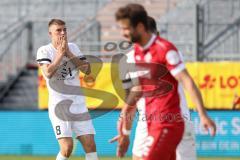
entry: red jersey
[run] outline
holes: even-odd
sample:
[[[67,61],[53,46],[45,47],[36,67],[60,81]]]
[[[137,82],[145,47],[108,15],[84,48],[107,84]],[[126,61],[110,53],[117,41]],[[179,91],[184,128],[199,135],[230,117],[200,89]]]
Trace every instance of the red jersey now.
[[[183,116],[189,117],[188,109],[187,107],[183,90],[174,76],[186,68],[180,55],[175,46],[166,40],[155,35],[153,35],[146,46],[142,47],[136,43],[133,50],[126,54],[126,56],[120,61],[120,77],[122,80],[123,88],[128,89],[136,85],[140,85],[144,94],[137,103],[137,105],[139,116],[138,126],[142,129],[138,134],[143,137],[143,143],[139,144],[139,153],[143,156],[143,160],[159,160],[159,156],[161,160],[176,160],[175,150],[181,139],[183,134],[184,126],[180,107],[181,105]]]
[[[137,66],[139,70],[145,69],[148,73],[142,73],[139,77],[139,83],[142,87],[145,94],[146,115],[149,121],[154,119],[162,122],[178,120],[181,116],[180,112],[180,98],[178,82],[173,76],[182,71],[185,67],[181,56],[174,45],[168,41],[158,36],[153,35],[147,45],[143,47],[137,44],[134,47],[134,59]]]

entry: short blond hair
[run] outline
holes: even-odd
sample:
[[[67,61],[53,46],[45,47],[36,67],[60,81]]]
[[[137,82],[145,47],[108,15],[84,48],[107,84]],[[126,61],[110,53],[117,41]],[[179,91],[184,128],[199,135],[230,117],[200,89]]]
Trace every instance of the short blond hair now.
[[[53,25],[65,25],[66,24],[63,20],[59,19],[51,19],[48,24],[48,28],[49,27]]]

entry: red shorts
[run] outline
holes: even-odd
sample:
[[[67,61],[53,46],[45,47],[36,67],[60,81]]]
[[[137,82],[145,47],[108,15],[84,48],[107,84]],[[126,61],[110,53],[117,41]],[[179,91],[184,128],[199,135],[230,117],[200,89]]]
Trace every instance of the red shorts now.
[[[178,145],[182,138],[184,130],[184,122],[179,122],[177,123],[162,125],[157,124],[155,125],[151,125],[148,129],[148,137],[147,137],[144,145],[143,154],[143,160],[176,160],[176,149]]]

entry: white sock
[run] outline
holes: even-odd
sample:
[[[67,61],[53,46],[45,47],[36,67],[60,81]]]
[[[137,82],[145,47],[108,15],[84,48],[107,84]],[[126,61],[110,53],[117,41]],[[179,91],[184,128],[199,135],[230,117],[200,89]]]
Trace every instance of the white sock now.
[[[57,156],[56,160],[68,160],[68,158],[63,156],[60,152],[59,152]]]
[[[86,153],[85,159],[88,160],[98,160],[97,152],[92,152],[90,153]]]

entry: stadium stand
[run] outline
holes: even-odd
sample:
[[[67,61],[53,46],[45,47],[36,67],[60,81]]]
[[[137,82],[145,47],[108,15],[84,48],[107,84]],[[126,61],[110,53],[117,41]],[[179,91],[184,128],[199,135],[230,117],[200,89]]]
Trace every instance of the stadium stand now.
[[[213,0],[209,1],[205,0],[183,0],[182,2],[178,3],[177,7],[169,12],[165,15],[159,18],[158,24],[161,36],[162,36],[174,42],[180,50],[182,52],[183,52],[187,61],[194,61],[198,60],[202,61],[217,60],[234,60],[239,59],[239,35],[240,1],[238,0]],[[178,15],[182,15],[181,19]]]
[[[115,22],[114,15],[118,7],[126,5],[128,3],[137,3],[144,4],[144,6],[148,12],[150,16],[156,18],[160,17],[171,9],[175,7],[177,2],[179,1],[175,0],[128,0],[115,0],[110,3],[109,3],[99,11],[97,15],[97,19],[101,24],[102,29],[101,30],[101,40],[102,42],[113,41],[121,40],[122,38],[119,32]]]
[[[29,55],[30,55],[32,50],[31,43],[29,43],[31,40],[30,34],[31,30],[31,25],[28,23],[20,22],[18,23],[13,23],[16,25],[13,27],[11,27],[5,30],[7,32],[2,33],[0,36],[0,42],[1,46],[4,46],[1,48],[0,57],[0,63],[1,67],[0,74],[0,87],[1,89],[0,96],[1,101],[3,97],[7,94],[11,87],[16,81],[23,71],[24,70],[28,60]]]
[[[3,99],[1,103],[1,109],[14,110],[34,110],[38,109],[38,100],[37,102],[38,96],[38,87],[37,89],[38,83],[38,78],[37,73],[35,69],[27,69],[21,72],[21,73],[15,82],[16,83],[13,83],[11,87]]]

